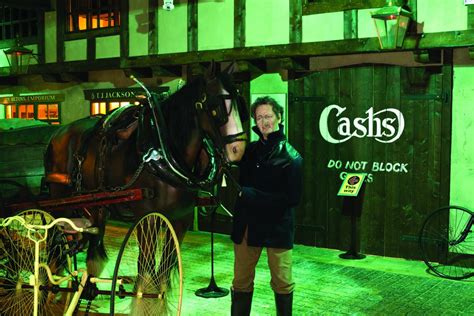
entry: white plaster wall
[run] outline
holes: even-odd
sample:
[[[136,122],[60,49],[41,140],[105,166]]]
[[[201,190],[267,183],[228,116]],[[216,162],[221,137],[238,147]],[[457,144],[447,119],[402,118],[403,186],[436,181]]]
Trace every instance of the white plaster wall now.
[[[246,0],[246,46],[259,46],[281,44],[285,44],[289,43],[289,0]]]
[[[451,175],[450,198],[450,204],[466,206],[474,210],[474,195],[472,191],[472,179],[474,179],[474,113],[473,109],[474,101],[474,87],[473,83],[474,73],[474,66],[455,66],[454,69],[452,121],[452,137],[451,160]]]
[[[368,9],[358,10],[358,38],[364,38],[377,37],[377,34],[373,20],[370,13],[375,11],[380,8],[370,8],[372,9]]]
[[[234,0],[222,0],[218,2],[198,2],[198,49],[201,50],[220,49],[233,47],[234,20]]]
[[[148,0],[134,0],[129,2],[129,56],[137,56],[148,55],[148,41],[149,23],[148,4]]]
[[[315,42],[322,41],[339,40],[344,39],[344,19],[343,12],[331,12],[333,13],[328,13],[309,15],[303,16],[302,21],[302,42]]]
[[[426,33],[460,30],[467,30],[467,6],[464,5],[464,1],[460,0],[417,0],[417,23],[423,23],[423,32]]]
[[[120,57],[120,35],[113,35],[115,36],[100,37],[96,38],[96,59],[107,58]]]
[[[87,58],[87,40],[85,39],[78,39],[80,40],[65,41],[65,61],[69,61],[86,60]]]
[[[175,8],[169,12],[160,7],[158,11],[158,53],[162,54],[183,52],[187,51],[187,2],[175,2]]]

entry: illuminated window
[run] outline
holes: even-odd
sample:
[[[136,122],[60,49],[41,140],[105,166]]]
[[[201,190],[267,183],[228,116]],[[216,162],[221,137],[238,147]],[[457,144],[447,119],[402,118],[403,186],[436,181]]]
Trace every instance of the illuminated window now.
[[[23,104],[18,106],[18,118],[25,119],[33,119],[35,118],[34,114],[34,105],[31,104],[27,105],[26,105]]]
[[[106,107],[107,103],[105,102],[92,102],[91,105],[91,115],[95,115],[106,114],[107,112]]]
[[[59,118],[59,108],[58,104],[38,104],[37,111],[37,119],[42,120],[58,120]]]
[[[131,102],[129,101],[111,101],[107,102],[91,102],[91,115],[107,114],[117,108],[131,104]],[[135,105],[139,105],[141,103],[137,102],[132,103]]]
[[[120,0],[66,0],[67,32],[75,32],[98,29],[108,28],[112,28],[120,25]]]
[[[8,119],[18,118],[25,119],[35,119],[48,122],[52,124],[60,124],[60,108],[58,103],[54,103],[46,104],[7,104],[5,107],[5,118]]]

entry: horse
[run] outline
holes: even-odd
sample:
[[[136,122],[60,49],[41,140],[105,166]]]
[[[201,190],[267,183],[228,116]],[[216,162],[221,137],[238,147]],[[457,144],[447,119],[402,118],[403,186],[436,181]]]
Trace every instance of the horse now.
[[[146,188],[150,193],[148,198],[101,207],[90,207],[80,215],[88,218],[92,225],[99,228],[99,235],[88,235],[87,262],[88,274],[99,276],[107,259],[103,241],[108,213],[128,219],[137,219],[157,210],[169,219],[181,243],[192,220],[193,210],[198,192],[210,192],[222,175],[228,171],[230,165],[240,160],[244,152],[247,137],[242,124],[248,117],[245,102],[234,85],[228,70],[212,75],[200,75],[163,100],[157,95],[145,91],[146,98],[139,105],[122,108],[104,117],[90,117],[73,122],[58,129],[52,136],[45,154],[45,176],[51,198],[61,198],[89,192],[111,191],[135,188]],[[52,215],[75,217],[71,212],[65,209]]]

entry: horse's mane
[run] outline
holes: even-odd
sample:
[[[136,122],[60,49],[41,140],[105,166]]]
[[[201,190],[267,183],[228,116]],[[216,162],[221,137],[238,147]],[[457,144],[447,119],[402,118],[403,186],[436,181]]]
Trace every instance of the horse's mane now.
[[[168,135],[170,142],[170,147],[173,152],[180,154],[185,150],[186,146],[189,141],[191,136],[191,132],[197,128],[197,119],[195,113],[195,102],[201,99],[206,83],[204,77],[200,76],[185,85],[165,100],[162,103],[163,114],[168,127]]]

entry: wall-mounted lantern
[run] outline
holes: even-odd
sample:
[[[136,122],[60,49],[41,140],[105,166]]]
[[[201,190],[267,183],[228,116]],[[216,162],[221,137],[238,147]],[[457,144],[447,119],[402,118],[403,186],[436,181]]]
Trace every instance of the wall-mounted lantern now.
[[[374,12],[370,12],[375,25],[381,49],[394,49],[402,47],[410,19],[412,18],[412,12],[411,12],[403,7],[396,4],[397,1],[387,0],[384,7]]]
[[[170,11],[174,9],[174,7],[173,0],[164,0],[163,3],[163,9],[168,10],[166,11]]]
[[[32,50],[25,48],[21,43],[18,36],[15,43],[15,46],[8,49],[4,51],[8,61],[10,69],[10,75],[16,75],[27,74],[31,59],[35,57]]]

